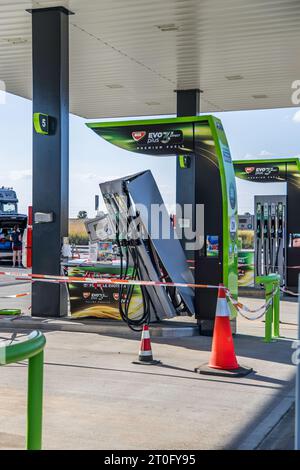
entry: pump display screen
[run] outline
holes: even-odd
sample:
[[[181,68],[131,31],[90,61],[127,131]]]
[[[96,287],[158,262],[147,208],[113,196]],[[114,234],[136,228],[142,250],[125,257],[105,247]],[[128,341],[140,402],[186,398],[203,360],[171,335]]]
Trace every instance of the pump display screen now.
[[[300,233],[293,233],[292,236],[292,247],[295,248],[300,248]]]
[[[207,235],[206,240],[206,253],[208,257],[218,257],[219,255],[219,237],[216,235]]]

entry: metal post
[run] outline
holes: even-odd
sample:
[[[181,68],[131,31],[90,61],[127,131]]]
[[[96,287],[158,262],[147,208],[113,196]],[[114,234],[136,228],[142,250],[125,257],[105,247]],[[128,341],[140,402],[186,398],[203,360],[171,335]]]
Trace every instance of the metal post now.
[[[300,450],[300,356],[299,352],[300,348],[300,297],[298,297],[298,336],[296,346],[297,347],[296,354],[297,361],[296,368],[296,386],[295,407],[295,450]],[[300,274],[298,280],[298,296],[300,292]]]
[[[272,333],[273,313],[273,309],[274,299],[271,304],[268,308],[265,315],[265,336],[264,341],[268,343],[272,341]],[[272,296],[273,290],[273,284],[271,283],[265,283],[265,289],[266,301],[267,303]]]
[[[181,209],[181,214],[176,213],[176,223],[179,224],[179,218],[185,218],[184,209],[184,205],[191,204],[195,209],[196,187],[196,163],[194,157],[190,155],[188,165],[183,169],[180,157],[177,157],[176,170],[176,203]],[[189,90],[176,90],[177,96],[177,117],[196,116],[200,113],[200,89],[191,89]],[[194,255],[193,251],[185,251],[186,239],[182,236],[181,243],[188,259],[194,259]],[[195,214],[193,210],[192,219],[193,226],[195,223]],[[195,226],[193,228],[195,231]]]
[[[44,274],[61,275],[61,255],[62,239],[68,235],[69,135],[69,11],[62,7],[54,7],[29,10],[32,14],[32,51],[33,73],[33,112],[48,115],[49,123],[49,134],[45,135],[34,128],[33,133],[33,224],[32,247],[32,269],[34,274]],[[32,316],[51,317],[63,316],[67,314],[67,296],[64,286],[42,283],[34,283],[32,287]],[[46,223],[35,223],[35,216],[36,212],[53,213],[53,221]]]
[[[275,296],[274,294],[273,307],[273,334],[274,338],[279,338],[280,336],[280,285],[280,281],[278,281],[273,285],[276,290],[277,288]]]
[[[43,399],[43,361],[44,353],[42,349],[40,353],[30,358],[28,368],[28,385],[27,408],[27,450],[40,450],[42,446],[42,421]]]
[[[177,208],[180,208],[176,215],[176,224],[181,236],[180,240],[183,248],[186,254],[187,259],[195,262],[194,268],[195,282],[199,284],[199,270],[197,270],[199,253],[192,250],[186,250],[186,244],[187,240],[181,232],[180,219],[184,219],[184,223],[189,225],[195,233],[196,227],[196,202],[199,196],[197,192],[197,186],[199,190],[199,175],[203,168],[203,160],[199,158],[196,159],[194,155],[189,155],[186,162],[181,157],[177,157],[176,178],[176,198]],[[201,290],[201,293],[197,292],[196,306],[201,303],[202,308],[197,310],[197,321],[200,327],[201,334],[206,335],[212,335],[214,324],[214,316],[216,301],[216,293],[212,290]],[[191,89],[187,90],[175,90],[177,94],[177,117],[196,116],[200,113],[200,96],[201,90],[197,89]],[[187,209],[185,212],[185,205],[192,207],[192,211],[187,215]],[[235,325],[233,321],[233,331],[235,331]],[[188,220],[191,215],[192,221]],[[218,279],[219,283],[223,279]]]

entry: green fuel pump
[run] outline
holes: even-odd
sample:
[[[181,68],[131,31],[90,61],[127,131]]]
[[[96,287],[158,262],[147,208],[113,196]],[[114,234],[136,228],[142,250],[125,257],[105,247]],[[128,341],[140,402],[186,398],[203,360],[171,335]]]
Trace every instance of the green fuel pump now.
[[[270,251],[270,260],[271,272],[274,272],[275,267],[276,251],[276,205],[275,203],[271,203],[270,224],[270,244],[271,242]]]
[[[281,274],[282,285],[285,281],[285,242],[286,234],[285,222],[286,200],[286,196],[255,196],[255,206],[256,210],[255,217],[255,225],[256,229],[255,236],[255,251],[256,255],[255,276],[265,276],[271,273]]]
[[[300,219],[299,215],[300,193],[300,160],[297,156],[290,158],[275,158],[234,161],[235,174],[237,178],[250,182],[266,184],[271,183],[286,183],[286,195],[255,196],[254,203],[254,260],[249,268],[254,267],[254,278],[271,273],[280,274],[282,284],[288,290],[294,293],[298,293],[298,280],[300,269]]]
[[[269,268],[269,251],[270,243],[269,236],[270,236],[269,229],[269,206],[267,202],[266,201],[263,205],[263,266],[264,264],[263,274],[268,274]]]
[[[257,276],[262,274],[261,270],[262,246],[262,226],[261,221],[262,211],[262,207],[260,202],[259,201],[256,205],[256,257],[256,272]]]

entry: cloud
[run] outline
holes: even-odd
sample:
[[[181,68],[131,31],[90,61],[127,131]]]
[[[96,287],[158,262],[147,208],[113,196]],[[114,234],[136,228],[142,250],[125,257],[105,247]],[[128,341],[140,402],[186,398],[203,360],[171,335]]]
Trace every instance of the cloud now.
[[[73,177],[74,179],[74,177],[80,180],[81,181],[90,181],[95,179],[98,178],[98,175],[93,173],[82,173],[78,174],[74,174]],[[70,176],[72,177],[71,173]]]
[[[30,170],[14,170],[9,172],[9,178],[14,181],[26,180],[30,180],[32,177],[32,171]]]
[[[254,158],[274,156],[274,154],[266,150],[262,150],[257,154],[252,154],[248,153],[242,158],[246,159],[250,159]]]
[[[270,156],[275,155],[269,152],[270,151],[263,150],[257,155],[260,156]]]
[[[297,110],[293,116],[292,120],[296,123],[300,123],[300,110],[298,110],[298,112]]]

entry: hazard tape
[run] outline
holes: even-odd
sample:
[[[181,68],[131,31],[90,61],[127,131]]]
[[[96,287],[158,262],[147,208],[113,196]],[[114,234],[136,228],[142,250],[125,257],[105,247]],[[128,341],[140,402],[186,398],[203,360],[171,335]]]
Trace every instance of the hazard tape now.
[[[26,292],[28,293],[24,293],[16,294],[12,295],[0,296],[0,299],[6,299],[15,298],[19,298],[24,297],[30,295],[30,292]]]
[[[226,294],[228,299],[231,303],[237,312],[246,319],[251,321],[260,319],[264,316],[266,312],[272,304],[274,297],[277,292],[277,288],[276,290],[272,292],[272,295],[269,300],[259,307],[255,309],[251,309],[237,300],[232,297],[229,291],[228,290]],[[246,316],[248,312],[253,314],[258,313],[258,315],[253,317]]]
[[[62,276],[38,274],[18,274],[10,272],[0,272],[0,275],[12,276],[17,280],[23,280],[25,278],[32,282],[45,282],[68,283],[72,283],[98,284],[105,285],[109,284],[124,285],[151,286],[156,287],[183,287],[196,288],[219,289],[219,286],[215,285],[205,284],[183,283],[178,283],[158,281],[147,281],[128,279],[104,278],[89,277],[66,276]],[[226,291],[229,290],[225,287],[220,287]]]
[[[237,300],[233,298],[228,288],[224,286],[220,286],[207,284],[179,283],[156,281],[147,281],[128,279],[106,278],[67,276],[59,276],[39,274],[18,274],[10,272],[0,272],[0,275],[12,276],[17,280],[24,280],[25,277],[30,282],[65,283],[72,283],[70,284],[79,283],[98,285],[128,285],[141,286],[164,287],[171,287],[217,289],[224,289],[226,296],[236,310],[243,316],[249,320],[254,320],[259,318],[265,314],[265,312],[269,307],[277,290],[272,293],[272,297],[263,305],[256,309],[251,309]],[[31,293],[23,293],[9,296],[0,297],[1,298],[14,298],[23,297]],[[246,313],[257,313],[263,311],[258,317],[250,318],[246,316]]]
[[[299,293],[296,293],[287,289],[283,287],[280,288],[281,292],[294,296],[299,297],[300,295]]]
[[[245,263],[238,263],[238,267],[255,267],[255,264]],[[300,269],[300,265],[296,265],[294,266],[284,266],[288,269]],[[188,265],[189,264],[192,264],[196,262],[193,260],[187,260]],[[276,265],[275,264],[274,268],[279,268],[282,266]],[[191,267],[190,268],[191,270]]]

